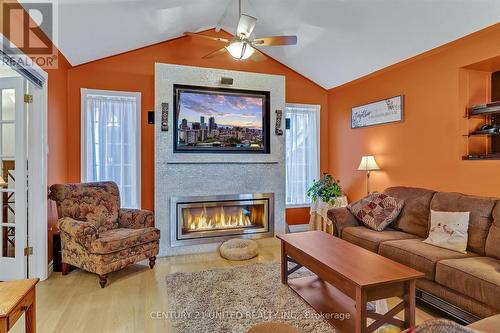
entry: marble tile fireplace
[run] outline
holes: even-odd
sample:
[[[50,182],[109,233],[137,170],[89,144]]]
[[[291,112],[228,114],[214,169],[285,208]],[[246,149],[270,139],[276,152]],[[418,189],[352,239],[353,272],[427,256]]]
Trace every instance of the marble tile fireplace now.
[[[254,239],[274,236],[274,193],[257,193],[253,194],[219,195],[213,196],[197,196],[175,197],[171,198],[171,246],[180,246],[218,242],[235,237],[250,238]]]
[[[154,195],[155,222],[161,232],[160,247],[160,256],[170,256],[217,251],[219,244],[226,239],[240,237],[257,239],[259,247],[276,246],[276,240],[273,236],[285,233],[285,138],[283,134],[283,121],[277,122],[278,110],[285,110],[285,76],[156,63],[155,68],[155,153]],[[176,129],[181,125],[174,123],[175,85],[196,86],[269,92],[269,151],[259,154],[244,152],[240,153],[204,152],[181,153],[175,150],[174,138]],[[221,77],[233,77],[233,84],[229,87],[221,83]]]

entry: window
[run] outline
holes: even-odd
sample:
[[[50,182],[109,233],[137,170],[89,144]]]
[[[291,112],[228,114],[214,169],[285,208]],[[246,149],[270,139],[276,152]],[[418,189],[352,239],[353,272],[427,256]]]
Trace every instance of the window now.
[[[123,92],[82,89],[81,93],[82,123],[82,181],[86,182],[99,181],[113,181],[117,183],[120,193],[122,206],[128,208],[140,208],[140,113],[141,97],[140,93]]]
[[[312,181],[319,178],[319,117],[320,105],[309,105],[287,104],[285,114],[289,123],[286,134],[286,201],[287,207],[299,206],[306,206],[312,201],[307,196],[307,189],[311,185]]]

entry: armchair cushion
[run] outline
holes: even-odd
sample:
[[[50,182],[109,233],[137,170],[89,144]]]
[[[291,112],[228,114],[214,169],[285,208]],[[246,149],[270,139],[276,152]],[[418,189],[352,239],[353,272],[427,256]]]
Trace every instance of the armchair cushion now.
[[[55,184],[50,187],[50,198],[57,202],[58,212],[59,217],[69,217],[75,220],[88,222],[96,226],[99,232],[113,229],[118,227],[118,214],[120,203],[119,191],[117,185],[113,182],[97,182],[93,183],[69,184]]]
[[[154,213],[148,210],[132,209],[125,209],[121,208],[123,209],[119,209],[119,214],[118,219],[120,228],[125,228],[136,229],[150,227],[154,226]]]
[[[99,238],[94,240],[90,245],[90,252],[96,254],[107,254],[123,250],[129,248],[159,240],[160,236],[160,232],[157,228],[149,227],[148,228],[134,229],[121,228],[109,230],[99,234]]]
[[[85,248],[90,248],[90,244],[98,238],[98,233],[97,228],[92,223],[86,222],[78,221],[68,217],[64,217],[59,220],[59,227],[60,231],[65,233],[76,242]]]

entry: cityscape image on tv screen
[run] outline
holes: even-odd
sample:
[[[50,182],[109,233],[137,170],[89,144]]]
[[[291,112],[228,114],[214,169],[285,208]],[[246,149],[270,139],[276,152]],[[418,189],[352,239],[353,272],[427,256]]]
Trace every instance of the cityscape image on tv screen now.
[[[260,95],[252,95],[225,93],[210,91],[182,90],[177,93],[178,112],[177,117],[177,150],[263,150],[264,146],[263,125],[263,113],[265,109],[265,97]]]

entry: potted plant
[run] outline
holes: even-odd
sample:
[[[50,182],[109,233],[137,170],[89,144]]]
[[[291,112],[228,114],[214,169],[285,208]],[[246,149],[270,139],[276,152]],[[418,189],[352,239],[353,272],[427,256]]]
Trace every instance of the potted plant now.
[[[313,204],[319,201],[329,204],[333,207],[341,207],[347,205],[347,199],[345,196],[339,181],[334,178],[329,174],[325,173],[319,180],[315,180],[307,191],[307,195],[313,200]]]

